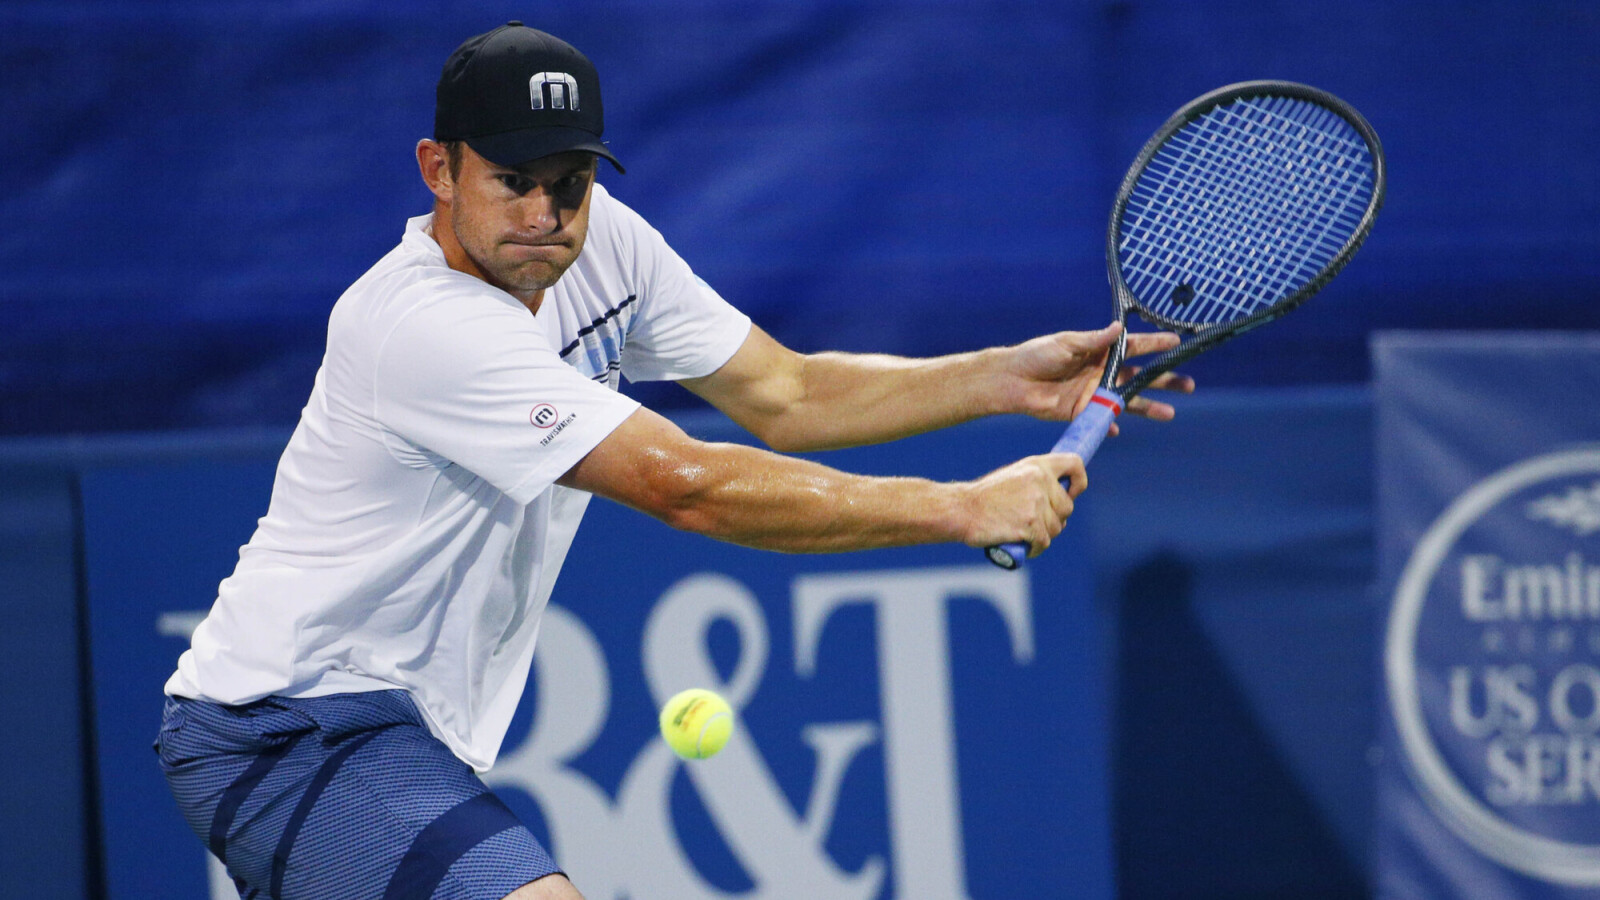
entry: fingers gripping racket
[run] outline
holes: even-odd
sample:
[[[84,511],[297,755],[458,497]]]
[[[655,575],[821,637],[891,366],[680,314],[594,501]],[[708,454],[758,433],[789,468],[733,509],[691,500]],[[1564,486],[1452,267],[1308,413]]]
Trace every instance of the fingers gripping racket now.
[[[1183,344],[1155,358],[1127,382],[1117,383],[1125,352],[1125,330],[1109,353],[1101,385],[1052,450],[1091,458],[1127,402],[1165,372],[1224,341],[1280,317],[1319,291],[1349,261],[1369,232],[1386,192],[1384,158],[1376,133],[1355,109],[1329,93],[1290,82],[1260,81],[1229,85],[1197,98],[1176,112],[1143,147],[1121,184],[1109,219],[1106,262],[1116,317],[1125,325],[1130,311],[1158,327],[1185,335]],[[1030,548],[1022,542],[988,547],[988,559],[1006,569],[1018,568]]]

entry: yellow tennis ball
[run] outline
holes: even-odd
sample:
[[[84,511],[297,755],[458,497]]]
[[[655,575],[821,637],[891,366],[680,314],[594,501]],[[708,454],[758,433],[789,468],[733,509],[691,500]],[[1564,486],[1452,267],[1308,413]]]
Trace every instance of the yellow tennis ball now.
[[[689,689],[674,695],[663,707],[659,716],[659,725],[663,738],[680,757],[691,760],[709,758],[721,750],[731,737],[734,723],[731,708],[723,698],[712,691],[701,689]]]

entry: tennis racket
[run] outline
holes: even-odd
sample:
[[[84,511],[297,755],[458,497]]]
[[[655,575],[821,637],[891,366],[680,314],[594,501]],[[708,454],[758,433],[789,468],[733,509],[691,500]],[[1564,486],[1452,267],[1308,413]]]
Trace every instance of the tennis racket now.
[[[1279,318],[1318,292],[1343,268],[1365,239],[1384,200],[1385,160],[1376,132],[1354,108],[1329,93],[1296,82],[1256,81],[1226,86],[1197,98],[1178,110],[1143,147],[1121,184],[1110,215],[1106,256],[1116,318],[1125,325],[1130,311],[1158,327],[1186,336],[1179,346],[1155,358],[1127,382],[1117,383],[1126,350],[1125,330],[1109,353],[1101,385],[1052,450],[1091,459],[1126,403],[1165,372],[1235,336]],[[988,547],[988,559],[1005,569],[1018,569],[1029,548],[1021,542]]]

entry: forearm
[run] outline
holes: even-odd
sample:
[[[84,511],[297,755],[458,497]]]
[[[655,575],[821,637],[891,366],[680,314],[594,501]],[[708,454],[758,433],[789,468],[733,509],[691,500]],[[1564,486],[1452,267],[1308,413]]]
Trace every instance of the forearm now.
[[[1121,338],[1119,324],[1092,332],[1064,332],[1042,336],[1018,345],[925,359],[846,353],[799,354],[784,347],[756,327],[737,353],[716,372],[681,382],[775,449],[792,452],[881,443],[991,415],[1017,413],[1066,422],[1089,400],[1112,346]],[[1177,335],[1157,331],[1126,336],[1127,356],[1161,352],[1176,346]],[[1136,397],[1127,411],[1159,419],[1171,419],[1174,410],[1168,405]],[[1190,393],[1193,381],[1169,372],[1151,386]]]
[[[1079,458],[1061,454],[1026,458],[973,481],[946,484],[915,478],[886,478],[849,474],[819,464],[750,447],[697,442],[661,416],[640,408],[558,480],[561,484],[611,499],[653,516],[677,528],[752,547],[791,552],[837,552],[955,541],[979,547],[1020,539],[1041,550],[1060,529],[1073,507],[1062,478],[1080,492],[1087,481]]]
[[[677,528],[749,547],[795,553],[827,553],[941,542],[959,542],[965,538],[961,487],[914,478],[890,478],[855,475],[807,461],[734,444],[703,444],[690,471],[682,472],[684,488],[641,508]]]
[[[933,358],[913,359],[882,355],[839,353],[800,354],[784,347],[759,328],[754,328],[736,355],[713,374],[681,382],[774,449],[789,452],[838,448],[885,442],[998,413],[1020,411],[1017,379],[1008,373],[1008,358],[1015,348],[997,348]]]
[[[886,442],[942,428],[1005,411],[998,389],[995,351],[980,351],[925,359],[912,359],[882,355],[822,353],[802,357],[792,399],[782,416],[772,418],[760,436],[773,448],[793,452],[832,449]]]

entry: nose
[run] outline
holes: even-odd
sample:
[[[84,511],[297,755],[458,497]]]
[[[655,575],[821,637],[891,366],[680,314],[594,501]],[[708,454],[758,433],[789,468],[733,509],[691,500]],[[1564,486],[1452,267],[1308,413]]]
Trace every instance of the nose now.
[[[553,234],[561,229],[560,207],[552,193],[541,187],[528,192],[522,199],[524,208],[523,215],[524,226],[541,235]]]

